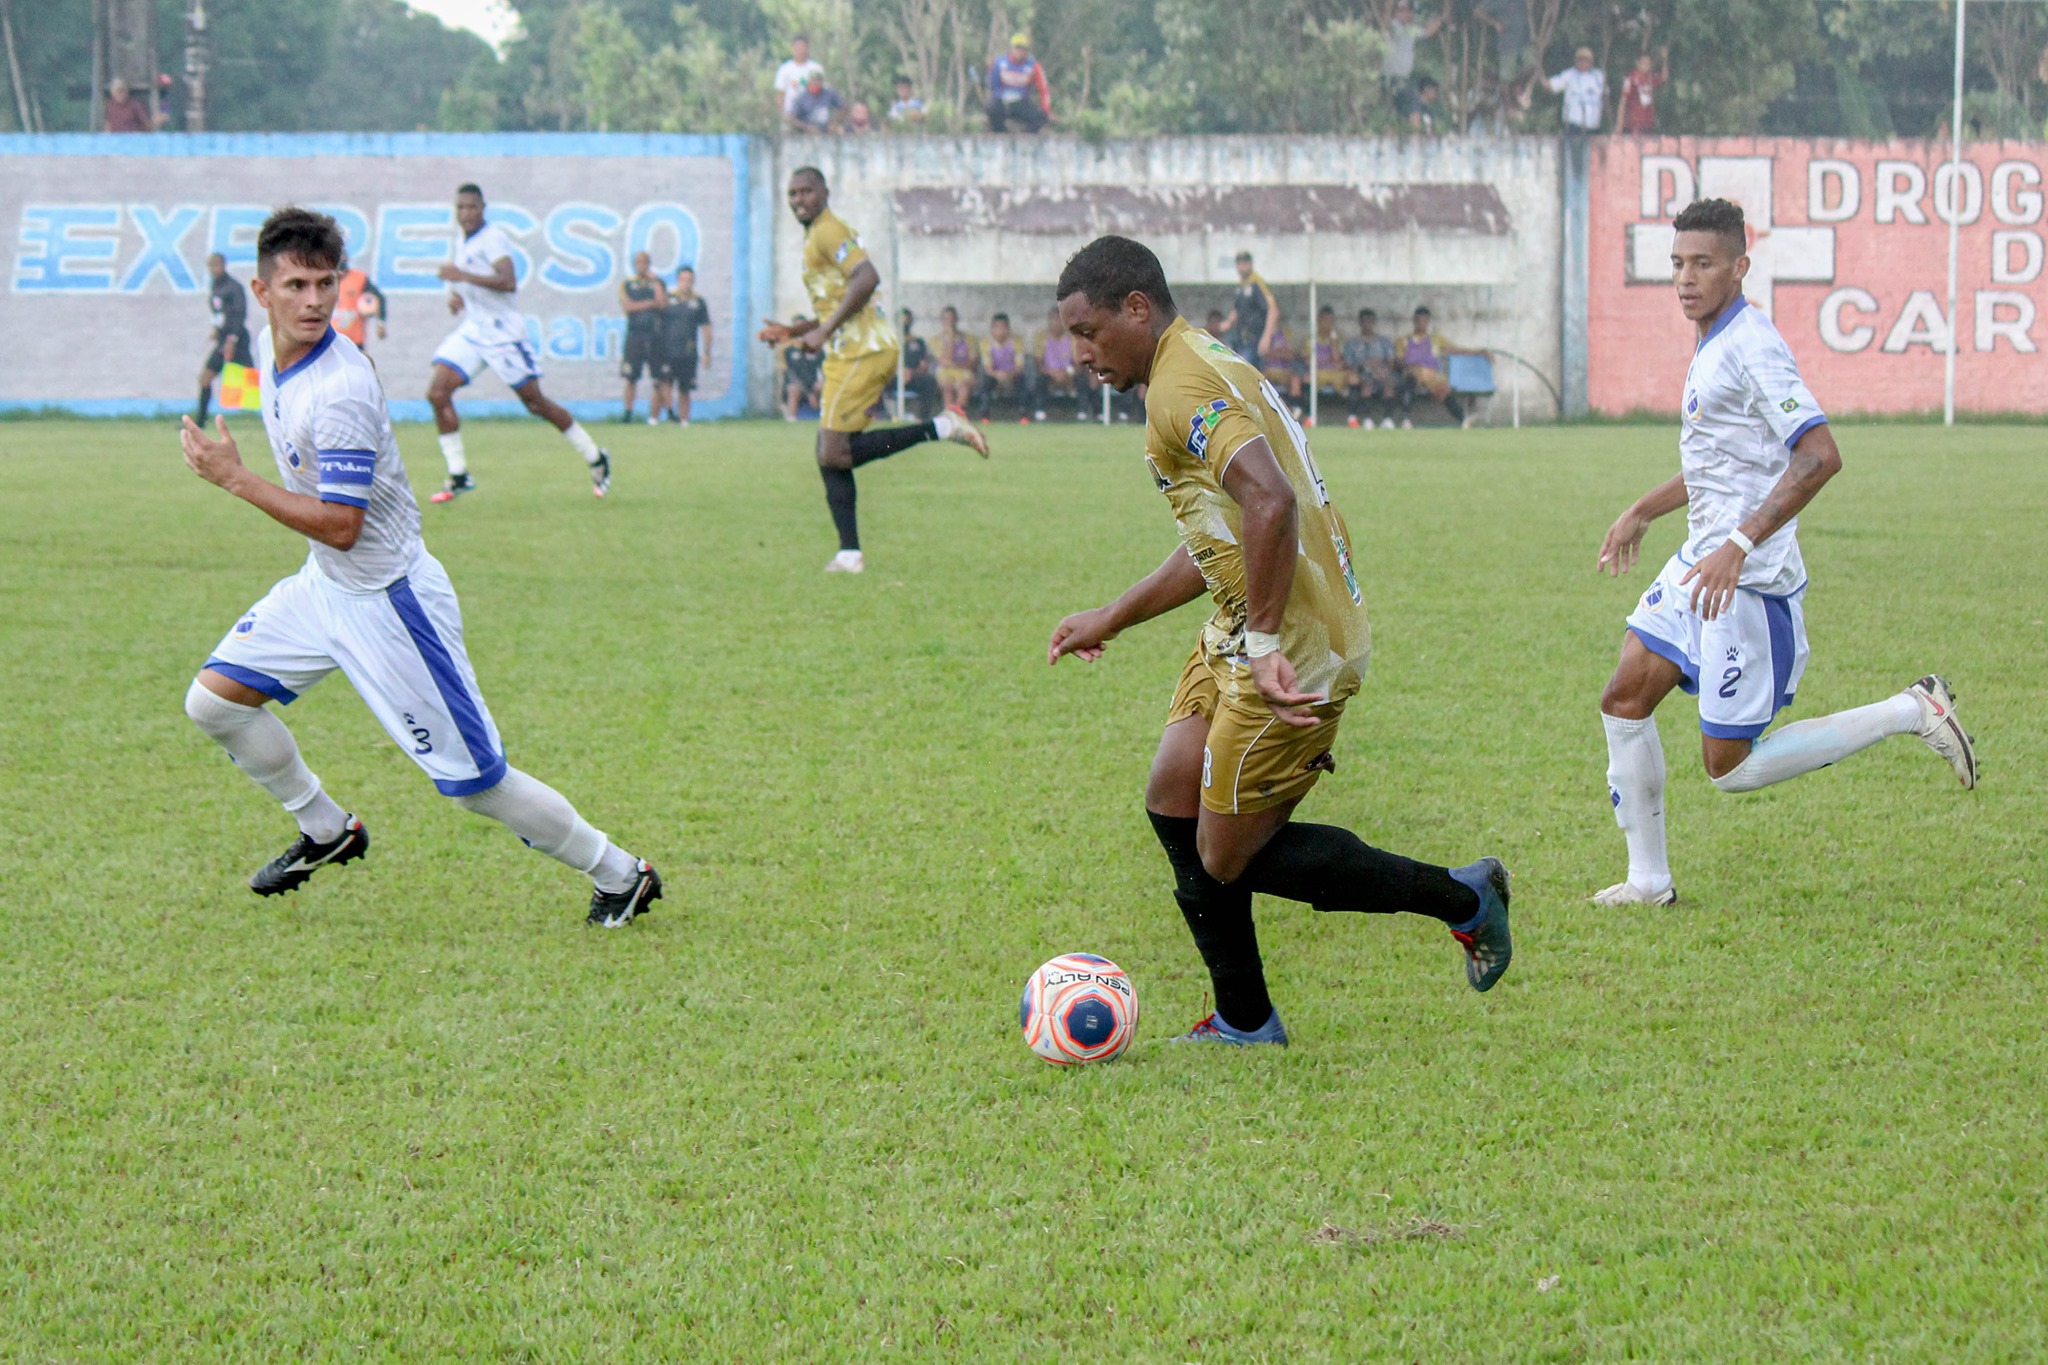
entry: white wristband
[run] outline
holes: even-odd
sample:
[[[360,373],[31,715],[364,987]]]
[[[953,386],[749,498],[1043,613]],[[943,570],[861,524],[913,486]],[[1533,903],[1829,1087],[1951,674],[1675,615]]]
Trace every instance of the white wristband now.
[[[1247,629],[1244,633],[1245,652],[1248,658],[1255,659],[1278,652],[1281,647],[1280,637],[1273,633],[1260,632]]]
[[[1755,543],[1738,528],[1730,532],[1727,539],[1741,549],[1746,556],[1754,554],[1756,548]]]

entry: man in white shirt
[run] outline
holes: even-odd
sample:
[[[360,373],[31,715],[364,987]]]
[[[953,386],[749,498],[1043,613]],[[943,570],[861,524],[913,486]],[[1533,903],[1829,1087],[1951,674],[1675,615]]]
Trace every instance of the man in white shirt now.
[[[824,67],[810,58],[810,46],[806,36],[798,35],[791,41],[791,56],[777,68],[773,79],[774,113],[778,128],[791,113],[798,94],[812,75],[824,76]]]
[[[1609,748],[1609,795],[1629,849],[1628,877],[1591,898],[1602,905],[1668,905],[1677,900],[1666,849],[1663,803],[1665,763],[1652,712],[1674,687],[1698,695],[1703,767],[1722,791],[1747,792],[1822,768],[1893,735],[1916,735],[1947,762],[1965,790],[1977,784],[1973,744],[1956,719],[1954,698],[1942,676],[1931,674],[1884,701],[1763,732],[1792,700],[1809,657],[1802,609],[1807,576],[1797,539],[1797,515],[1842,465],[1836,442],[1781,335],[1740,293],[1748,265],[1743,209],[1724,199],[1696,201],[1676,218],[1671,268],[1681,307],[1700,337],[1684,388],[1679,474],[1643,495],[1609,529],[1599,552],[1598,566],[1615,575],[1633,566],[1652,521],[1683,506],[1688,510],[1689,536],[1629,614],[1619,663],[1600,700]]]
[[[1606,82],[1604,71],[1595,67],[1593,50],[1582,46],[1576,50],[1573,66],[1547,79],[1548,88],[1564,97],[1561,115],[1566,132],[1583,135],[1598,132],[1603,119]]]
[[[487,367],[511,388],[530,414],[543,418],[560,431],[589,468],[596,497],[605,497],[612,481],[609,456],[568,411],[542,394],[539,363],[527,334],[526,319],[514,301],[517,279],[509,236],[486,220],[484,194],[476,184],[464,184],[457,189],[454,211],[463,238],[438,275],[450,284],[449,311],[460,319],[457,328],[437,348],[432,358],[427,398],[433,410],[448,476],[445,486],[431,497],[432,503],[446,503],[477,486],[469,472],[453,395]]]
[[[342,671],[385,728],[445,796],[504,824],[530,846],[590,876],[595,884],[588,922],[612,928],[629,922],[663,894],[656,871],[590,826],[558,791],[510,765],[465,650],[461,612],[446,572],[420,540],[420,521],[376,371],[352,341],[331,329],[344,246],[332,217],[289,206],[272,214],[257,235],[258,275],[251,287],[269,322],[254,346],[263,379],[263,418],[282,487],[246,468],[223,420],[214,440],[187,417],[181,435],[186,463],[194,472],[307,538],[311,549],[304,567],[275,586],[222,637],[187,692],[187,716],[296,819],[300,837],[251,878],[251,889],[264,897],[295,890],[323,867],[354,861],[366,854],[370,839],[363,823],[336,803],[306,766],[290,732],[266,703],[289,703],[335,671]]]

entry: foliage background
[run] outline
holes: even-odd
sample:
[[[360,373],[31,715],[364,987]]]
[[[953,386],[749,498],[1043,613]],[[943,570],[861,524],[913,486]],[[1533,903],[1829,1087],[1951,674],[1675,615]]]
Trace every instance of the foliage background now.
[[[1172,133],[1378,133],[1398,126],[1379,74],[1390,0],[860,0],[512,0],[522,31],[499,52],[390,0],[217,0],[210,8],[216,49],[212,125],[223,130],[548,130],[775,131],[770,79],[793,34],[807,34],[834,87],[884,113],[898,72],[912,76],[937,131],[978,128],[986,62],[1016,28],[1028,29],[1047,70],[1061,127],[1091,137]],[[1637,53],[1670,47],[1672,79],[1661,110],[1667,132],[1933,137],[1947,130],[1954,14],[1950,4],[1871,0],[1493,0],[1424,0],[1421,18],[1443,22],[1418,48],[1418,69],[1443,79],[1449,127],[1551,132],[1557,103],[1537,77],[1566,67],[1576,45],[1591,45],[1610,77],[1610,102]],[[1986,3],[1971,7],[1967,110],[1974,135],[2039,138],[2048,109],[2048,4]],[[88,126],[89,6],[16,4],[11,9],[29,96],[49,132]],[[165,71],[179,70],[180,0],[159,0]],[[1501,60],[1499,20],[1517,7],[1533,38],[1527,50]],[[0,103],[0,130],[19,125],[12,87]]]

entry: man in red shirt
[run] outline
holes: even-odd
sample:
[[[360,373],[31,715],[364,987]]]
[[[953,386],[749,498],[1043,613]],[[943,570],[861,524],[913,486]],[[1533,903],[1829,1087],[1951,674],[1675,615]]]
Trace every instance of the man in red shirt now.
[[[141,132],[154,131],[155,124],[147,104],[135,96],[125,80],[116,78],[109,85],[109,96],[105,104],[105,131],[112,133]]]
[[[1628,134],[1648,135],[1658,133],[1656,91],[1668,81],[1668,58],[1669,46],[1660,51],[1661,69],[1653,70],[1649,52],[1640,53],[1633,68],[1624,80],[1621,95],[1621,130]]]

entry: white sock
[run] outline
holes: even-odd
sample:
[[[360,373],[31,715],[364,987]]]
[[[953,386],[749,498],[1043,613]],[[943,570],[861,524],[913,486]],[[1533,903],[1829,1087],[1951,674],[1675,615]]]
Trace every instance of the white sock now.
[[[342,834],[347,814],[322,790],[318,779],[304,763],[290,730],[264,706],[251,707],[221,698],[194,679],[185,701],[186,715],[227,752],[233,761],[254,781],[293,814],[302,832],[321,843],[331,842]]]
[[[1653,717],[1633,721],[1602,714],[1609,750],[1608,783],[1617,821],[1625,836],[1629,858],[1628,882],[1639,890],[1655,894],[1671,886],[1664,817],[1665,759]]]
[[[580,423],[572,420],[570,426],[563,430],[563,435],[588,464],[596,464],[601,457],[601,453],[597,445]]]
[[[1732,771],[1712,781],[1725,792],[1740,792],[1756,790],[1824,767],[1893,735],[1918,733],[1921,725],[1920,703],[1913,695],[1902,692],[1881,702],[1785,726],[1756,741],[1748,757]]]
[[[467,473],[466,460],[463,437],[460,431],[439,434],[438,440],[450,477],[456,477]]]
[[[593,828],[558,791],[520,770],[508,767],[503,781],[488,790],[456,798],[458,804],[471,811],[502,822],[530,846],[591,877],[600,889],[609,892],[628,890],[637,874],[638,860],[614,846],[602,832]]]
[[[956,430],[956,422],[950,413],[943,411],[932,419],[936,438],[940,440],[949,440]]]

